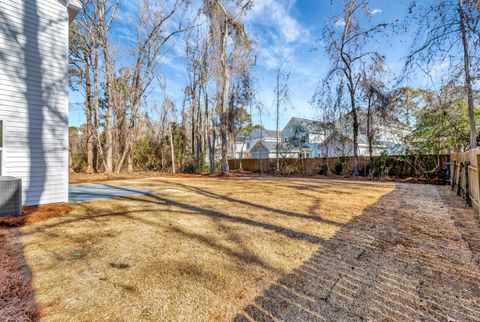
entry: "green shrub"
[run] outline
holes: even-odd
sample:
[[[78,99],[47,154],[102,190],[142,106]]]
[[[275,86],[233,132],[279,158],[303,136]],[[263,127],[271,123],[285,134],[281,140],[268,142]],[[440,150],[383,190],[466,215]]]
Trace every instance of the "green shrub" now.
[[[380,177],[384,177],[389,176],[390,170],[397,164],[395,159],[396,158],[385,153],[383,153],[375,159],[374,164],[374,168],[376,172]],[[401,169],[397,169],[398,171]]]
[[[182,170],[182,172],[189,174],[194,174],[198,172],[197,169],[197,165],[192,162],[187,162],[189,163],[185,164]]]
[[[78,173],[81,172],[85,172],[87,169],[87,155],[83,153],[79,153],[81,154],[76,154],[72,156],[71,165],[71,169],[72,167],[73,171]]]
[[[316,168],[315,171],[317,174],[322,175],[329,175],[329,168],[327,164],[328,163],[323,163],[323,164]]]
[[[341,175],[343,171],[344,165],[343,167],[343,163],[339,160],[337,160],[334,167],[334,173],[337,175]]]
[[[136,168],[146,171],[156,171],[161,169],[161,161],[159,157],[158,157],[161,153],[161,144],[148,137],[147,137],[138,141],[135,148],[135,164]]]

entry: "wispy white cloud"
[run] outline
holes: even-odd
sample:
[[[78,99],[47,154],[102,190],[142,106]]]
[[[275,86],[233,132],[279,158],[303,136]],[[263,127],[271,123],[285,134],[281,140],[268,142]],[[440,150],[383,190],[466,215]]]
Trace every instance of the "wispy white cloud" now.
[[[344,24],[346,24],[344,19],[341,19],[335,22],[335,24],[336,27],[342,27],[346,25]]]
[[[292,59],[294,53],[294,49],[290,46],[285,45],[278,42],[279,41],[275,41],[270,44],[265,44],[260,48],[259,53],[259,63],[264,66],[265,66],[267,70],[272,70],[276,68],[280,63],[289,63]]]
[[[382,9],[372,9],[374,10],[370,11],[370,14],[373,16],[379,14],[383,13],[382,12]]]
[[[322,70],[311,49],[316,43],[314,36],[315,32],[311,25],[307,25],[295,15],[299,8],[294,0],[258,0],[252,10],[246,18],[246,24],[251,34],[255,36],[258,46],[258,66],[255,73],[258,80],[258,98],[264,105],[262,116],[262,123],[271,129],[275,118],[275,113],[273,108],[274,96],[273,87],[275,70],[281,62],[284,67],[284,72],[290,72],[289,86],[291,91],[290,96],[290,104],[286,104],[280,118],[281,124],[285,124],[291,116],[297,113],[310,117],[308,101],[311,97],[316,83]],[[260,121],[258,113],[254,113],[253,117],[256,122]]]
[[[308,30],[301,25],[299,21],[294,18],[289,12],[292,2],[290,1],[286,3],[278,0],[263,0],[257,2],[247,17],[247,21],[259,21],[264,24],[270,25],[278,31],[288,43],[294,42],[300,40],[309,34]]]

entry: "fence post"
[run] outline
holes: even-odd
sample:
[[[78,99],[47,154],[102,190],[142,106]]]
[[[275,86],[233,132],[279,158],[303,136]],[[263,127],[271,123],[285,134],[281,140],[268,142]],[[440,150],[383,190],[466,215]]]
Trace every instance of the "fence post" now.
[[[451,159],[447,158],[446,165],[446,170],[445,168],[446,172],[445,176],[446,178],[446,184],[447,186],[451,184],[450,171],[450,160]]]
[[[462,192],[462,176],[463,162],[460,161],[459,165],[459,169],[458,174],[459,172],[459,177],[457,185],[457,195],[460,196],[461,196]]]
[[[453,162],[453,168],[451,172],[452,172],[451,190],[454,191],[456,183],[457,183],[457,161],[455,157],[455,160]]]
[[[476,159],[477,180],[477,195],[475,196],[477,199],[478,212],[480,216],[480,149],[475,149],[474,151]]]
[[[469,162],[465,162],[465,197],[467,205],[471,207],[472,205],[472,203],[470,195],[470,177],[469,179],[470,164]]]

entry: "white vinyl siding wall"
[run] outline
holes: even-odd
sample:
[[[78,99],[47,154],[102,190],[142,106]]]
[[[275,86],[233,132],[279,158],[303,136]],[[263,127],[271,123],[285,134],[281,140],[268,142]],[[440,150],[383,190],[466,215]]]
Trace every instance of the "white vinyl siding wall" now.
[[[0,120],[3,120],[4,130],[3,164],[4,175],[22,177],[24,205],[32,205],[68,201],[68,74],[68,19],[67,8],[62,0],[0,0]]]
[[[0,176],[2,176],[3,171],[4,173],[3,167],[4,163],[3,162],[3,132],[4,134],[3,128],[4,130],[3,124],[3,120],[0,120]]]

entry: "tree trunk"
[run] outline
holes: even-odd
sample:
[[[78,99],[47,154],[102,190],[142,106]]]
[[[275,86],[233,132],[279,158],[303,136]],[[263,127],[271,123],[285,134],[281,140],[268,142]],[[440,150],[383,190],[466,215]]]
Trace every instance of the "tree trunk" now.
[[[373,164],[372,160],[373,156],[373,142],[372,125],[373,127],[372,120],[372,111],[371,102],[372,98],[370,93],[368,97],[367,118],[367,133],[369,148],[369,162],[368,160],[369,168],[369,176],[372,177],[373,175],[373,168],[372,170]]]
[[[193,158],[196,158],[196,150],[197,146],[196,137],[196,104],[197,106],[196,97],[196,91],[195,84],[191,89],[192,93],[191,94],[192,98],[191,115],[191,154]],[[195,77],[196,79],[195,73],[194,71],[194,83],[196,82]]]
[[[99,103],[98,80],[98,59],[99,61],[98,52],[98,47],[95,47],[94,53],[93,74],[93,124],[95,136],[94,144],[93,149],[93,170],[96,174],[99,170],[98,164],[99,159],[99,155],[98,150],[100,145],[98,140],[100,139],[98,134],[99,130],[99,126],[98,111]]]
[[[345,24],[341,46],[340,53],[340,57],[344,64],[343,68],[343,72],[348,82],[348,88],[350,97],[351,105],[351,109],[353,120],[353,137],[354,171],[354,176],[358,176],[359,172],[358,167],[358,130],[359,126],[358,121],[358,113],[355,100],[356,90],[355,84],[353,79],[352,64],[351,57],[344,52],[344,48],[345,44],[348,40],[350,32],[350,28],[352,20],[352,15],[356,4],[356,0],[351,0],[347,7],[347,11],[346,15],[344,19]]]
[[[131,110],[130,120],[128,126],[121,126],[121,130],[127,128],[126,133],[124,133],[124,149],[116,167],[116,172],[120,173],[124,163],[127,159],[127,170],[129,173],[133,172],[133,140],[135,136],[136,123],[135,121],[137,116],[138,106],[138,100],[135,100],[132,105]]]
[[[469,118],[471,134],[470,135],[470,147],[473,149],[477,147],[476,132],[476,126],[474,108],[474,104],[472,84],[472,78],[470,68],[470,59],[468,39],[467,38],[465,17],[463,9],[463,0],[459,0],[459,4],[458,8],[460,17],[460,28],[462,39],[464,58],[465,89],[467,96],[467,101],[469,112]]]
[[[127,169],[128,173],[133,173],[133,156],[132,149],[129,149],[129,152],[127,158]]]
[[[73,164],[73,159],[71,146],[68,151],[68,156],[69,156],[68,160],[69,168],[69,173],[74,173]]]
[[[87,169],[86,169],[89,174],[93,172],[93,160],[94,156],[93,149],[93,139],[92,116],[92,89],[90,71],[90,66],[88,61],[88,57],[85,57],[85,98],[86,120],[86,133],[87,163]]]
[[[358,113],[356,106],[355,97],[355,93],[351,91],[350,93],[351,105],[351,109],[353,120],[353,143],[354,165],[354,176],[358,176],[359,175],[358,152],[358,134],[359,130]],[[352,81],[351,86],[353,86],[353,82]]]
[[[240,152],[239,163],[239,170],[243,170],[243,151],[245,146],[245,142],[246,138],[244,136],[244,138]]]
[[[207,125],[208,128],[210,125],[209,119],[211,118],[212,122],[211,121],[212,127],[212,134],[208,136],[208,132],[207,130],[206,138],[208,145],[209,156],[210,174],[213,174],[215,171],[215,138],[216,140],[215,133],[215,127],[213,111],[212,110],[212,115],[209,116],[209,112],[208,91],[208,84],[206,84],[204,91],[205,107],[205,111],[206,119],[205,121]]]
[[[170,122],[169,127],[169,131],[170,149],[171,155],[172,169],[172,173],[174,174],[176,173],[175,156],[174,144],[173,137],[172,125]]]
[[[209,142],[210,160],[210,173],[213,174],[215,173],[215,164],[216,144],[216,139],[217,139],[216,135],[216,131],[215,124],[213,124],[213,128],[211,142],[209,138]]]
[[[104,36],[103,46],[104,62],[105,66],[106,92],[107,110],[105,120],[105,142],[106,148],[105,165],[105,171],[107,174],[111,174],[113,170],[113,141],[112,130],[113,108],[112,83],[112,76],[111,63],[108,50],[108,44]]]
[[[137,117],[138,105],[137,104],[138,100],[135,100],[132,106],[129,124],[126,135],[125,133],[126,150],[125,152],[127,156],[126,158],[127,164],[127,173],[133,173],[133,163],[134,143],[134,139],[136,136],[136,131],[137,127],[136,122]],[[123,164],[121,164],[119,170],[121,170]]]
[[[228,32],[228,23],[226,15],[223,22],[221,46],[220,45],[221,51],[222,77],[222,82],[220,102],[221,106],[220,123],[221,149],[221,173],[225,174],[229,172],[229,168],[227,156],[228,152],[228,116],[227,103],[229,95],[230,79],[230,73],[228,69],[228,64],[226,55],[226,51]]]
[[[198,121],[196,133],[197,137],[196,141],[197,143],[196,153],[197,167],[197,171],[198,173],[202,173],[203,169],[202,170],[203,164],[203,144],[202,135],[203,131],[202,114],[201,102],[202,92],[202,88],[203,76],[201,76],[200,79],[200,83],[198,86],[198,95],[197,104],[198,102],[197,111],[197,123]]]

